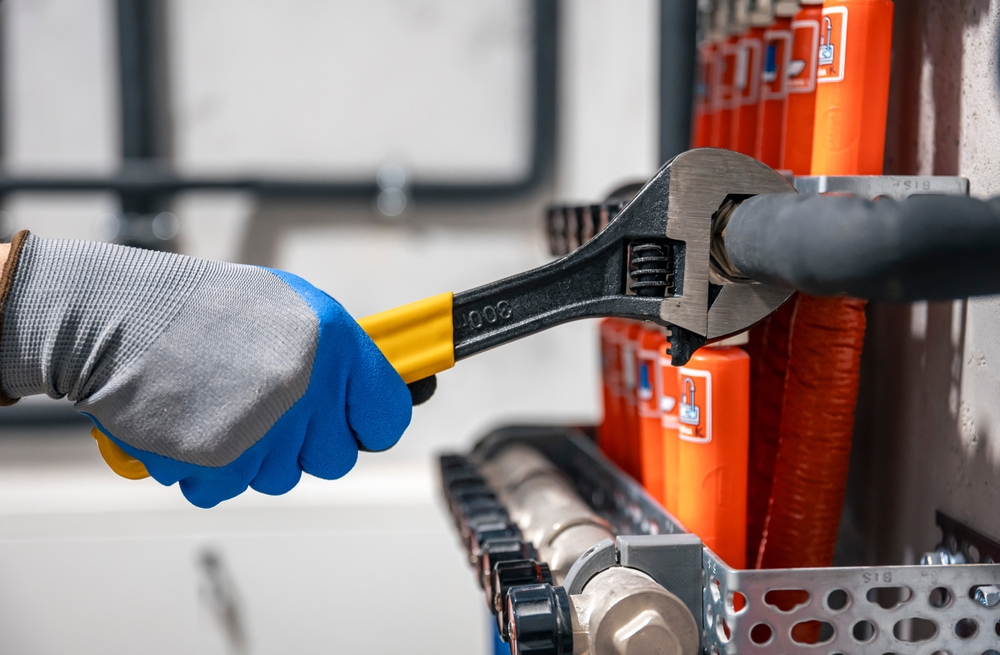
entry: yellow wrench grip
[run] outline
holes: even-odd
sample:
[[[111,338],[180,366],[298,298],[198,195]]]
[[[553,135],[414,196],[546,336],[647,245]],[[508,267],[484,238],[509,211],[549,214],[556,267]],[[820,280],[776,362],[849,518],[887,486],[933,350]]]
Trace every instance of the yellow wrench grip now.
[[[452,309],[453,305],[453,294],[448,292],[361,319],[359,323],[407,384],[430,376],[448,369],[454,366],[454,343]]]
[[[454,348],[452,310],[453,294],[448,292],[361,319],[359,323],[407,384],[416,381],[454,367]],[[95,427],[90,433],[97,442],[101,455],[112,470],[122,477],[133,480],[150,476],[143,464],[125,452],[109,438]]]

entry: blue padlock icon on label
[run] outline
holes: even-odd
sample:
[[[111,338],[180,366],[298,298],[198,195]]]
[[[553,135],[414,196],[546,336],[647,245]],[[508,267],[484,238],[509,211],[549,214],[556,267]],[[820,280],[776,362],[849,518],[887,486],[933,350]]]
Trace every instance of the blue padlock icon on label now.
[[[830,65],[834,64],[835,56],[835,47],[832,41],[832,20],[828,17],[824,17],[824,25],[826,29],[826,37],[824,42],[819,46],[819,65]]]
[[[700,409],[695,403],[696,387],[692,377],[685,377],[683,381],[683,393],[681,399],[678,416],[680,422],[691,425],[698,425],[700,422]]]

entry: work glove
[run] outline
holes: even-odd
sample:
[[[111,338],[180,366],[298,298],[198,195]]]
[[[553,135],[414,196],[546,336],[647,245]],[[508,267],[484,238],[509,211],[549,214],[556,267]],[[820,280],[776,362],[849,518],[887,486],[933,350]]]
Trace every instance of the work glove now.
[[[43,393],[55,398],[67,397],[112,443],[143,464],[150,475],[164,485],[177,484],[192,504],[208,508],[251,488],[267,494],[283,494],[295,486],[303,471],[326,480],[341,477],[356,464],[359,448],[376,452],[394,446],[411,419],[411,396],[405,384],[369,337],[335,300],[298,277],[285,272],[100,243],[42,239],[24,232],[15,236],[0,285],[0,404],[11,404],[21,397]]]

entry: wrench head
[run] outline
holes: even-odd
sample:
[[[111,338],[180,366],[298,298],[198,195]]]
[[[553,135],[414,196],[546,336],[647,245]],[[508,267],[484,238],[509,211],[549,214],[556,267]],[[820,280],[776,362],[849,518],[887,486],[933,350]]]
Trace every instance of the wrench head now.
[[[701,342],[719,340],[744,331],[777,309],[792,293],[790,289],[746,280],[726,279],[712,272],[712,244],[719,214],[726,204],[764,193],[795,193],[794,187],[784,176],[753,158],[728,150],[705,148],[682,153],[666,164],[614,221],[622,223],[620,232],[633,241],[648,238],[665,237],[676,245],[674,289],[661,301],[658,323]]]

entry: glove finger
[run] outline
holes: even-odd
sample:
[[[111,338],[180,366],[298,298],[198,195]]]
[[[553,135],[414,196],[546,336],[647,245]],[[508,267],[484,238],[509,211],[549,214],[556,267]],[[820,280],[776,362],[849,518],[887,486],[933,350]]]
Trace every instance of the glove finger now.
[[[411,401],[413,406],[418,406],[428,401],[434,394],[437,388],[437,380],[436,375],[432,375],[408,384],[407,385],[411,395]]]
[[[298,456],[298,462],[302,470],[309,474],[323,479],[332,480],[342,477],[354,467],[358,457],[358,445],[351,431],[342,419],[332,418],[328,415],[323,417],[314,416],[309,423],[301,450]]]
[[[250,487],[259,492],[270,495],[280,495],[288,492],[298,483],[301,477],[301,470],[298,459],[298,455],[303,437],[299,437],[299,443],[284,443],[281,447],[270,450],[264,458],[257,474],[250,482]]]
[[[368,451],[383,451],[396,444],[410,422],[413,402],[409,389],[372,341],[364,334],[355,366],[347,380],[346,393],[348,423],[359,443]]]
[[[227,473],[221,474],[210,474],[185,477],[179,481],[179,486],[184,496],[194,505],[200,508],[209,509],[224,501],[243,493],[249,487],[249,477]]]

